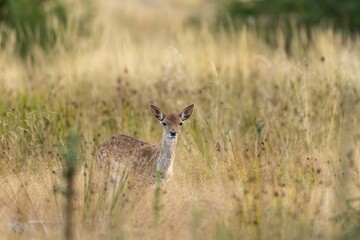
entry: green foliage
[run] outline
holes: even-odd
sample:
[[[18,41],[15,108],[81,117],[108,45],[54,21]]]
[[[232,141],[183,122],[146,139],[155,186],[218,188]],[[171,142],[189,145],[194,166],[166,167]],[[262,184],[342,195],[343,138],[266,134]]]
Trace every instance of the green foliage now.
[[[71,5],[66,3],[62,0],[0,0],[0,21],[1,37],[0,41],[1,47],[5,47],[9,42],[11,33],[14,32],[16,39],[16,51],[23,57],[30,55],[31,49],[35,46],[40,46],[43,50],[47,51],[53,48],[57,42],[64,41],[64,34],[66,29],[70,27],[72,20],[70,12]],[[93,17],[94,10],[92,7],[91,0],[82,0],[81,3],[84,7],[84,11],[75,18],[77,34],[83,34],[87,32],[87,27],[90,21]]]
[[[67,138],[66,142],[66,146],[62,154],[63,159],[65,164],[66,170],[64,173],[65,178],[69,177],[69,175],[73,175],[74,173],[77,169],[79,165],[82,161],[83,157],[79,150],[80,137],[79,133],[76,132],[72,132]]]
[[[248,26],[256,28],[259,34],[271,45],[277,47],[276,42],[277,34],[279,30],[285,32],[285,49],[289,54],[291,46],[290,43],[292,38],[302,29],[306,29],[306,34],[309,39],[312,38],[310,29],[313,27],[330,27],[338,30],[355,34],[360,31],[360,15],[358,9],[360,9],[360,1],[354,0],[335,1],[333,0],[315,1],[311,0],[272,0],[246,1],[230,0],[228,1],[219,1],[217,19],[217,25],[220,26],[240,28],[243,26]],[[309,47],[306,43],[304,47]]]
[[[64,3],[57,0],[18,0],[14,1],[10,0],[0,0],[0,23],[10,29],[15,31],[16,35],[17,45],[19,53],[23,56],[28,54],[31,47],[35,44],[39,45],[46,50],[53,46],[58,38],[58,35],[56,31],[54,22],[63,27],[66,26],[68,18],[68,14]],[[4,33],[2,45],[6,44],[6,39],[9,37]]]
[[[345,0],[341,1],[327,0],[322,1],[302,0],[272,0],[250,1],[241,1],[231,0],[222,7],[222,12],[220,16],[220,21],[225,21],[225,16],[230,18],[235,24],[249,23],[249,20],[255,20],[256,24],[262,25],[265,27],[274,26],[278,25],[281,20],[294,21],[298,24],[308,27],[320,25],[331,26],[341,29],[347,28],[352,31],[360,31],[360,17],[358,9],[360,9],[360,2],[356,0]]]

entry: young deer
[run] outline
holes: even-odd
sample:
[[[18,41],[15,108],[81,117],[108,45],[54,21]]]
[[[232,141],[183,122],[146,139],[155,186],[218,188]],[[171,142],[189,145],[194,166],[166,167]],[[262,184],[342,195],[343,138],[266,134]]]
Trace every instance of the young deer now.
[[[126,169],[130,178],[135,180],[135,184],[138,183],[142,184],[146,182],[154,183],[158,172],[160,175],[161,183],[164,185],[173,172],[173,164],[175,156],[175,150],[177,139],[184,121],[190,118],[194,109],[194,104],[192,104],[181,111],[180,115],[174,114],[165,114],[157,107],[153,105],[150,105],[150,110],[155,117],[163,126],[163,134],[162,139],[159,145],[153,145],[125,135],[116,135],[105,141],[98,149],[98,159],[100,163],[107,163],[116,166],[117,169]]]

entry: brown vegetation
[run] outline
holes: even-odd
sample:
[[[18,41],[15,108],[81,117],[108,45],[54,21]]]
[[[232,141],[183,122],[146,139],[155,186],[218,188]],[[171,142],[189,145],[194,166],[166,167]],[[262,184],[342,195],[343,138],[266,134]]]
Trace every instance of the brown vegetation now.
[[[278,48],[271,48],[251,30],[211,32],[205,22],[198,30],[185,23],[193,9],[206,17],[202,3],[176,1],[163,5],[155,1],[131,2],[119,4],[114,1],[98,1],[98,14],[87,38],[75,38],[71,31],[76,31],[76,25],[69,32],[67,45],[59,44],[50,54],[34,48],[35,61],[21,61],[14,55],[10,45],[0,53],[0,140],[0,224],[0,234],[6,238],[62,238],[65,219],[63,208],[65,200],[62,190],[65,185],[63,175],[64,161],[62,153],[66,137],[74,130],[81,134],[79,153],[84,158],[74,181],[73,209],[74,237],[80,239],[154,239],[255,239],[337,239],[357,226],[357,201],[347,201],[358,196],[360,135],[360,47],[358,38],[349,38],[330,30],[314,29],[311,40],[300,30],[292,41],[292,57],[284,52],[284,33],[278,32]],[[121,185],[105,185],[97,178],[95,153],[100,143],[114,134],[123,133],[154,144],[161,138],[161,132],[146,108],[150,102],[163,107],[165,112],[180,108],[193,101],[197,108],[178,142],[173,178],[169,181],[165,194],[155,187],[137,194]]]

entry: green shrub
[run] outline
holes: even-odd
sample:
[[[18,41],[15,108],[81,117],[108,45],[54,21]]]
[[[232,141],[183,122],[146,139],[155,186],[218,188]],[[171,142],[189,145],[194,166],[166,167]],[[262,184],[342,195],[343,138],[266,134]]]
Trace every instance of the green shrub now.
[[[66,26],[68,16],[66,8],[64,3],[57,0],[0,0],[0,24],[11,30],[14,30],[16,34],[17,45],[17,49],[22,56],[28,55],[29,51],[35,44],[40,46],[46,50],[53,46],[57,39],[58,35],[54,26],[54,22],[58,23],[57,25],[62,27]],[[8,37],[3,31],[2,36],[2,47],[6,44]]]
[[[294,35],[299,32],[299,29],[305,29],[308,37],[311,41],[311,28],[316,27],[334,28],[337,31],[342,31],[346,33],[357,34],[360,30],[360,16],[359,12],[360,6],[360,1],[356,0],[344,0],[340,1],[332,0],[315,1],[311,0],[268,0],[250,1],[228,0],[226,1],[218,0],[217,9],[217,16],[216,20],[217,26],[228,28],[230,26],[237,29],[243,26],[252,27],[256,29],[261,37],[262,37],[269,43],[276,46],[277,30],[285,34],[285,47],[288,53],[291,49],[290,42]]]
[[[225,2],[221,1],[219,7],[218,21],[225,24],[229,19],[236,25],[245,23],[254,22],[259,25],[266,26],[273,26],[282,21],[292,21],[300,25],[308,27],[317,26],[333,26],[339,29],[347,29],[353,32],[360,30],[360,16],[359,12],[360,6],[360,1],[354,0],[344,0],[340,1],[330,0],[317,1],[309,0],[272,0],[246,1],[230,0]]]
[[[66,37],[64,34],[71,25],[76,26],[74,34],[85,35],[89,33],[88,28],[94,15],[94,10],[92,0],[81,0],[82,10],[81,14],[72,17],[70,10],[74,3],[63,0],[0,0],[0,41],[1,47],[5,47],[9,41],[9,33],[14,32],[16,37],[16,51],[23,57],[31,55],[31,50],[35,45],[46,51],[52,49],[56,42],[63,42]]]

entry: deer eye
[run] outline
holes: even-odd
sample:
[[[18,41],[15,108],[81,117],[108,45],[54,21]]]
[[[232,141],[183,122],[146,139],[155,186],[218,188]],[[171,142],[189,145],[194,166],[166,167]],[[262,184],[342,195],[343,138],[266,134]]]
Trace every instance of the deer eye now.
[[[161,123],[163,124],[161,125],[166,126],[166,123],[164,122]]]
[[[180,122],[179,125],[182,126],[183,124],[183,122]]]

